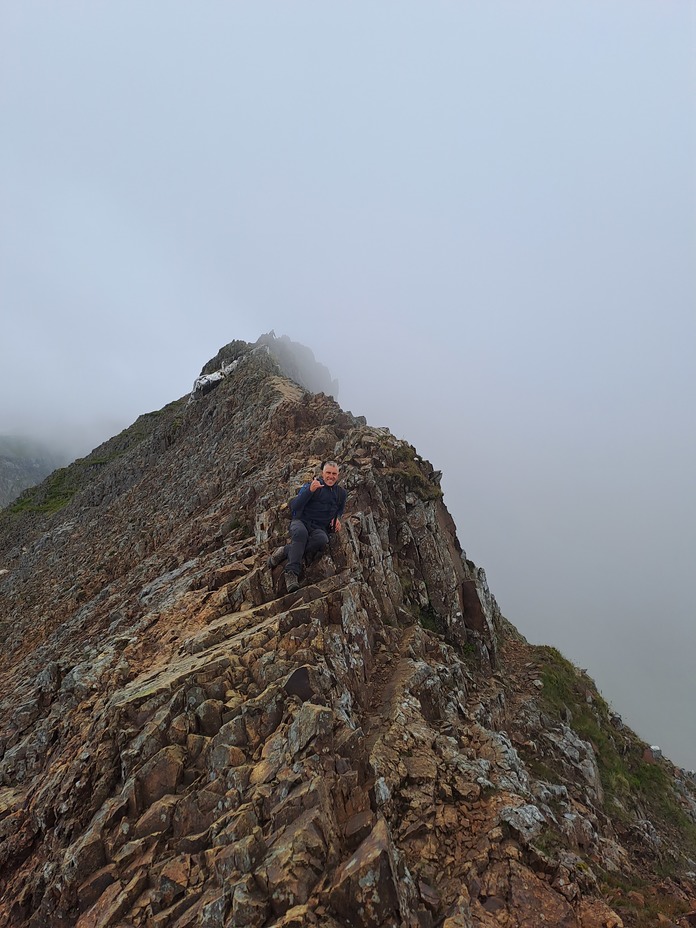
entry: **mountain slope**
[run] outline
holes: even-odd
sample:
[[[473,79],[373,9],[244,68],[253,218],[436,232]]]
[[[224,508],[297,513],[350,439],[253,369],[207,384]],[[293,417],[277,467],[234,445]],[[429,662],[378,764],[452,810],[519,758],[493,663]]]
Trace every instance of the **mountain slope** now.
[[[533,648],[502,618],[482,572],[463,555],[433,469],[410,445],[344,412],[326,395],[309,393],[287,377],[267,350],[237,342],[221,353],[227,371],[211,391],[190,403],[186,397],[146,417],[0,512],[0,592],[2,603],[0,814],[0,926],[436,926],[597,926],[654,924],[657,917],[685,921],[693,904],[696,805],[693,783],[665,760],[652,758],[604,704],[590,680],[551,649]],[[288,531],[287,499],[327,457],[338,459],[349,498],[345,524],[324,558],[307,568],[300,592],[290,595],[265,559]]]
[[[24,438],[8,436],[0,436],[0,507],[7,506],[25,489],[38,483],[63,462],[61,457],[38,443]]]

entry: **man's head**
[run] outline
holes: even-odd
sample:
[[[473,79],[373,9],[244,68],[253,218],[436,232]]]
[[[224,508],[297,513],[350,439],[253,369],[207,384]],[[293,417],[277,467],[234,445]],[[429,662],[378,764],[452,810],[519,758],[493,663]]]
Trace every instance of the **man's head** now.
[[[339,475],[339,468],[337,463],[333,461],[328,461],[323,464],[322,473],[322,478],[326,486],[333,486],[338,481]]]

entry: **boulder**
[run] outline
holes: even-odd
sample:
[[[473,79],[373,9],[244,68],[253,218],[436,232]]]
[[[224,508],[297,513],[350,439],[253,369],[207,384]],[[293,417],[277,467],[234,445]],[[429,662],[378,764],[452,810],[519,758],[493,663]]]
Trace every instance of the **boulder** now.
[[[393,849],[385,819],[380,819],[352,856],[340,867],[327,894],[329,905],[335,914],[358,928],[374,928],[386,923],[398,925],[400,917],[399,893]]]

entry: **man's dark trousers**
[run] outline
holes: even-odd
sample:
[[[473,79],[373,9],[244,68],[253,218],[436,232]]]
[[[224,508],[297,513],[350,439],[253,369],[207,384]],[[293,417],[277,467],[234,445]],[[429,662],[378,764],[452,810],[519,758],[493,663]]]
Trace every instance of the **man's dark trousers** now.
[[[293,519],[290,524],[290,530],[291,542],[286,546],[287,560],[284,570],[299,576],[303,556],[308,556],[323,550],[328,544],[329,539],[326,531],[312,523],[306,524],[298,519]]]

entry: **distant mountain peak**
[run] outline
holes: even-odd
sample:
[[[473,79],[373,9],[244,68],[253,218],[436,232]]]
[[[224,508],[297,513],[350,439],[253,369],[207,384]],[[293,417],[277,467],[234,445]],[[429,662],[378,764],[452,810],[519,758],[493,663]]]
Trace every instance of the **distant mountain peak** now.
[[[204,365],[200,375],[194,383],[192,396],[203,395],[219,384],[242,358],[254,352],[265,351],[276,360],[283,374],[313,393],[323,393],[338,398],[338,381],[332,378],[330,371],[325,365],[317,361],[311,349],[285,335],[278,337],[272,329],[270,332],[261,336],[253,345],[239,340],[229,343],[220,350],[217,355]]]

